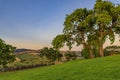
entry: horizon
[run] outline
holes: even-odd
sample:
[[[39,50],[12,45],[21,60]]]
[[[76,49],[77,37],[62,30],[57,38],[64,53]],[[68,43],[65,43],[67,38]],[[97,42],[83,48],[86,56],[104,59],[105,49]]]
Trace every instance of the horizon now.
[[[60,1],[53,0],[49,1],[51,0],[0,0],[0,11],[1,9],[0,15],[1,19],[0,17],[0,38],[1,38],[8,44],[10,44],[18,48],[36,49],[40,49],[44,47],[52,47],[51,42],[54,37],[59,34],[61,34],[64,27],[63,24],[67,13],[68,14],[69,14],[78,8],[83,8],[92,9],[94,5],[95,1],[96,0],[88,0],[90,1],[80,0],[73,1],[65,0],[58,0]],[[119,3],[120,5],[120,0],[109,0],[116,4]],[[81,47],[75,47],[71,50],[79,50],[83,47],[79,46]],[[120,42],[116,40],[114,44],[112,45],[120,45]],[[111,42],[107,41],[104,46],[110,45],[110,43]],[[69,49],[65,47],[60,50],[67,50]],[[118,39],[118,35],[116,38]]]

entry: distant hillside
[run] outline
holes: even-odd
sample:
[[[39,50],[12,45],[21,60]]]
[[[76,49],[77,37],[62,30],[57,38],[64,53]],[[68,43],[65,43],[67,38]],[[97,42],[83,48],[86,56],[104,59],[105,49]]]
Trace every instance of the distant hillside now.
[[[21,49],[17,49],[13,52],[16,53],[39,53],[41,51],[39,50],[27,49],[23,48]]]
[[[40,50],[36,50],[30,49],[20,48],[22,49],[17,49],[13,52],[16,53],[40,53]],[[81,52],[79,51],[71,51],[77,54],[75,55],[77,55],[81,56]],[[64,53],[68,51],[59,51],[64,54]]]

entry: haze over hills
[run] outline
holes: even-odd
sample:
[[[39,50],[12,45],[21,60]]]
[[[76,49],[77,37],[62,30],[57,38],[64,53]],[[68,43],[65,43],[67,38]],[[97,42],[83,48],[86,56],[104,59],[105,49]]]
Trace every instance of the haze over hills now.
[[[29,53],[27,54],[33,53],[31,54],[35,53],[38,54],[36,53],[40,53],[40,50],[29,49],[23,48],[19,48],[21,49],[16,49],[14,53],[16,54],[20,54]],[[71,51],[74,52],[76,55],[81,56],[81,51]],[[68,51],[61,51],[63,50],[59,51],[64,54],[64,53]]]
[[[37,50],[29,49],[22,48],[20,49],[16,49],[14,53],[39,53],[40,51],[41,50]]]

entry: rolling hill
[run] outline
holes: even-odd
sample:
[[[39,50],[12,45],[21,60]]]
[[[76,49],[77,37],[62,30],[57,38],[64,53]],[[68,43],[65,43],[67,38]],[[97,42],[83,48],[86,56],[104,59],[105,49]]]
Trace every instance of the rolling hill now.
[[[102,58],[89,59],[83,60],[78,60],[72,61],[57,65],[45,67],[30,69],[19,71],[10,72],[6,72],[0,73],[0,80],[120,80],[120,63],[119,65],[120,61],[120,55],[116,55],[114,56],[110,56]]]
[[[22,49],[17,49],[13,52],[16,54],[25,53],[40,53],[40,50],[36,50],[30,49],[20,48]]]

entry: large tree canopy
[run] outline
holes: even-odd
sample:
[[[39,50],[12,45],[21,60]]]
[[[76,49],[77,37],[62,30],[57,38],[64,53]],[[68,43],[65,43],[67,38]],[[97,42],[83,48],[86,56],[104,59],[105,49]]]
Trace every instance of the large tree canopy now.
[[[55,38],[54,39],[52,43],[54,43],[53,46],[54,47],[56,48],[56,45],[60,44],[59,48],[64,46],[62,45],[66,44],[71,49],[73,44],[77,44],[77,46],[82,45],[84,49],[85,47],[88,52],[91,59],[92,58],[94,57],[93,49],[98,50],[99,52],[99,56],[104,56],[103,50],[103,46],[107,38],[108,39],[111,41],[111,45],[114,42],[116,33],[117,34],[120,34],[120,5],[116,5],[109,1],[97,0],[96,1],[95,5],[94,3],[94,8],[90,10],[86,9],[87,8],[82,8],[74,10],[72,13],[67,15],[65,19],[64,25],[63,34],[58,36]],[[64,36],[65,36],[64,40],[63,38],[61,37]],[[59,42],[59,38],[60,40]]]

